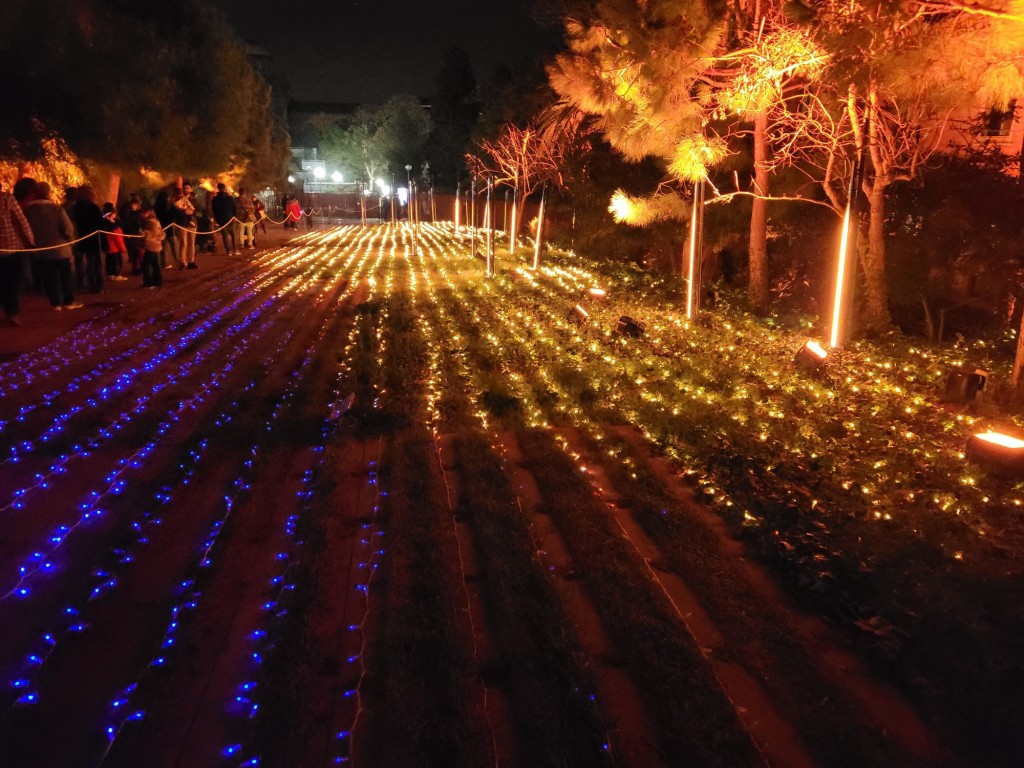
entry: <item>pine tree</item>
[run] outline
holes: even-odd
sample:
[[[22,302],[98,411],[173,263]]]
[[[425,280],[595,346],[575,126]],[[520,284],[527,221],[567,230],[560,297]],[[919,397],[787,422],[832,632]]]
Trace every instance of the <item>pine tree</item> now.
[[[712,54],[722,43],[728,26],[722,12],[711,13],[705,3],[691,0],[656,0],[652,2],[632,2],[628,0],[599,0],[591,10],[565,20],[567,52],[558,56],[548,69],[550,84],[562,99],[586,113],[596,116],[595,127],[627,160],[636,161],[650,157],[660,159],[675,182],[692,182],[705,178],[708,168],[727,153],[725,141],[707,129],[713,84],[704,77],[713,64]],[[677,217],[684,220],[686,211],[677,191],[666,188],[659,193],[671,198],[653,203],[662,210],[674,210]]]
[[[749,244],[750,265],[749,298],[754,309],[763,310],[768,306],[767,215],[771,161],[769,114],[787,82],[807,71],[815,57],[802,36],[792,34],[787,17],[773,3],[738,0],[728,5],[711,5],[690,0],[651,2],[606,1],[597,3],[592,12],[566,21],[569,53],[559,56],[548,72],[552,84],[563,100],[597,117],[597,126],[610,143],[628,159],[660,158],[677,189],[663,185],[655,196],[643,200],[618,193],[611,203],[618,219],[639,223],[668,218],[688,219],[687,205],[680,205],[679,184],[706,179],[709,169],[729,155],[728,141],[749,132],[753,138],[754,180]]]
[[[803,142],[808,158],[817,151],[825,189],[837,204],[842,177],[850,172],[849,159],[856,147],[863,147],[869,163],[861,191],[868,200],[868,235],[861,266],[864,280],[863,308],[859,318],[864,332],[880,333],[890,329],[886,272],[886,200],[893,184],[918,180],[929,156],[946,148],[939,143],[948,117],[960,111],[1006,105],[1024,90],[1020,54],[1024,40],[1024,25],[1005,19],[945,9],[937,13],[926,5],[824,0],[807,4],[809,31],[830,57],[828,66],[815,85],[812,101],[803,101],[787,127],[796,147]]]

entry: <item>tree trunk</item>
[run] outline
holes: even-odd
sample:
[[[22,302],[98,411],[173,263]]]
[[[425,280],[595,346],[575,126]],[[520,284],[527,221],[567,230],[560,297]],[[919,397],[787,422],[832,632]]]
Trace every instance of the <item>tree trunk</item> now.
[[[511,233],[510,243],[514,241],[518,242],[518,232],[522,230],[524,222],[523,220],[528,196],[520,192],[516,205],[515,218],[515,232]]]
[[[927,338],[931,342],[936,342],[936,333],[935,322],[931,307],[927,298],[923,297],[921,299],[924,312],[925,325]]]
[[[753,309],[759,312],[767,310],[769,302],[769,286],[767,244],[767,201],[761,197],[769,194],[769,174],[767,166],[769,148],[768,137],[768,119],[767,112],[761,110],[754,118],[754,189],[755,195],[751,212],[749,246],[749,276],[748,297]]]
[[[1022,386],[1022,372],[1024,372],[1024,313],[1022,313],[1021,320],[1021,325],[1019,330],[1011,379],[1012,397],[1015,403],[1020,401]]]
[[[115,171],[110,176],[107,194],[107,201],[113,202],[116,207],[117,206],[121,180],[121,172]]]
[[[887,186],[876,177],[869,194],[869,228],[868,245],[863,262],[865,286],[863,328],[870,333],[882,333],[889,330],[891,322],[888,306],[888,295],[885,270],[885,199]]]

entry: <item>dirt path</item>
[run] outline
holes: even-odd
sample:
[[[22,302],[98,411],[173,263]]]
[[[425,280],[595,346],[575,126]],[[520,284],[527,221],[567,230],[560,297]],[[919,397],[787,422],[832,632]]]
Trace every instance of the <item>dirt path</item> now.
[[[596,674],[599,698],[612,726],[610,745],[617,759],[626,766],[652,766],[665,765],[659,753],[657,738],[646,717],[639,692],[630,678],[615,661],[609,641],[598,614],[582,583],[578,580],[570,553],[555,523],[541,508],[542,497],[534,478],[524,466],[524,458],[514,433],[503,433],[498,440],[523,509],[528,513],[540,561],[558,583],[558,592]]]

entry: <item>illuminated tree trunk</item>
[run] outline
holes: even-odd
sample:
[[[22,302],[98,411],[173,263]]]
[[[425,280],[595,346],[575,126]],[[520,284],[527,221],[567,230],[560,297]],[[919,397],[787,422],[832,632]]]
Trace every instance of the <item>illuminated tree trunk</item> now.
[[[769,174],[767,166],[769,154],[768,129],[768,116],[766,111],[761,111],[755,116],[754,127],[754,196],[751,214],[749,244],[749,274],[748,297],[753,308],[757,311],[766,311],[769,303],[769,284],[767,252],[767,200],[763,199],[769,194]]]
[[[525,210],[527,202],[527,195],[520,191],[516,205],[515,226],[515,232],[511,233],[512,238],[510,242],[516,242],[518,239],[518,232],[522,229],[524,221]]]
[[[106,200],[112,202],[117,206],[121,180],[121,176],[120,172],[115,171],[110,176]]]
[[[1013,398],[1015,402],[1019,402],[1021,398],[1022,388],[1022,378],[1024,378],[1024,313],[1022,313],[1021,322],[1021,326],[1019,330],[1011,379],[1011,389]]]
[[[869,197],[869,222],[868,245],[863,264],[865,286],[864,307],[862,322],[864,330],[871,333],[882,333],[890,329],[891,321],[888,306],[888,295],[885,272],[885,198],[888,184],[876,177],[871,186]]]

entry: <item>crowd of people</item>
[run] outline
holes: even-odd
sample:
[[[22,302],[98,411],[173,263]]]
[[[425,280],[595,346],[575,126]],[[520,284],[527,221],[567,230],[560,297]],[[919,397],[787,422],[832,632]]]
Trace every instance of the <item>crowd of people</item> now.
[[[257,234],[267,234],[265,203],[240,187],[235,195],[220,183],[215,194],[203,190],[202,202],[189,182],[160,189],[151,205],[135,193],[118,209],[110,201],[99,207],[95,191],[89,185],[65,189],[63,200],[58,203],[49,184],[22,177],[10,193],[0,191],[0,304],[10,325],[20,326],[20,298],[25,287],[47,296],[54,311],[74,310],[83,306],[75,297],[80,291],[103,292],[105,280],[124,281],[140,275],[143,288],[160,288],[164,269],[197,269],[196,253],[217,253],[216,235],[219,231],[226,255],[240,255],[257,247]],[[288,209],[286,220],[294,225],[303,213],[296,203],[297,213]]]

